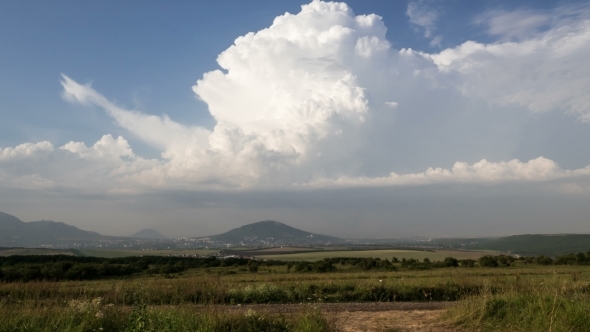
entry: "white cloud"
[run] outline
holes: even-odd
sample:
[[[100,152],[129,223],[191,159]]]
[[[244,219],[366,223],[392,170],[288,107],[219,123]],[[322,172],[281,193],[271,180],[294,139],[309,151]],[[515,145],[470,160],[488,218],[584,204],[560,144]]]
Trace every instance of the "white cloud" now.
[[[50,142],[28,143],[19,145],[14,148],[6,148],[0,151],[0,183],[6,187],[25,189],[68,189],[81,190],[87,192],[107,192],[113,189],[123,190],[129,188],[130,178],[158,165],[157,161],[144,159],[136,156],[132,151],[127,141],[121,137],[114,138],[110,135],[105,135],[90,148],[81,142],[70,142],[56,149]]]
[[[160,116],[147,115],[138,111],[126,110],[112,103],[106,98],[95,91],[89,84],[83,85],[79,84],[65,75],[62,74],[63,98],[71,102],[77,102],[86,105],[96,105],[101,107],[112,117],[113,117],[118,125],[126,129],[147,143],[159,148],[165,149],[171,154],[167,157],[172,158],[175,153],[180,153],[174,149],[179,145],[184,145],[188,142],[201,142],[205,141],[210,133],[206,129],[199,127],[188,127],[173,121],[166,115]]]
[[[435,46],[441,48],[442,36],[438,35],[434,37],[429,44],[431,47],[435,47]]]
[[[398,103],[396,102],[387,102],[383,103],[387,106],[389,106],[389,107],[394,109],[398,107]]]
[[[478,17],[475,21],[476,23],[483,24],[488,26],[488,34],[492,36],[497,36],[508,39],[515,38],[526,38],[539,32],[541,28],[551,23],[551,15],[540,11],[528,10],[517,10],[515,11],[490,11]]]
[[[409,49],[395,50],[385,38],[387,30],[379,15],[355,15],[346,4],[315,1],[302,7],[301,13],[278,16],[270,27],[238,38],[217,59],[221,69],[205,73],[192,89],[205,104],[216,123],[212,131],[174,121],[167,116],[150,115],[114,104],[87,84],[80,84],[64,75],[62,82],[64,98],[70,102],[101,107],[122,128],[161,151],[161,160],[147,160],[135,155],[125,138],[107,135],[90,147],[74,141],[56,149],[50,142],[28,143],[0,151],[0,184],[4,186],[88,188],[105,191],[141,190],[147,188],[222,189],[245,189],[332,186],[395,186],[446,182],[469,183],[497,183],[507,181],[544,181],[588,175],[587,168],[573,171],[563,170],[552,160],[539,158],[528,161],[489,162],[485,160],[471,165],[459,161],[451,169],[431,168],[422,173],[388,174],[393,167],[389,163],[400,157],[390,154],[392,144],[405,144],[418,156],[421,146],[411,145],[419,133],[435,141],[453,112],[468,112],[471,100],[492,104],[496,109],[523,108],[537,112],[560,111],[572,112],[590,121],[590,101],[587,89],[590,83],[590,22],[585,15],[569,16],[541,32],[535,18],[522,26],[516,36],[494,27],[519,15],[507,13],[490,18],[490,34],[502,36],[499,42],[487,44],[470,41],[434,54],[418,53]],[[418,2],[410,2],[407,9],[411,22],[424,28],[428,37],[434,29],[438,14]],[[415,120],[411,136],[395,141],[388,126],[397,121],[396,115]],[[383,160],[385,171],[371,169],[374,160]],[[435,131],[430,133],[420,126],[430,121]],[[469,156],[452,160],[480,160]],[[451,106],[448,100],[460,100]],[[517,36],[518,40],[505,40]]]
[[[409,18],[409,22],[424,29],[424,36],[429,39],[436,28],[436,23],[439,18],[439,12],[435,9],[428,5],[425,1],[422,0],[410,1],[407,7],[406,14]]]
[[[490,183],[494,184],[513,181],[544,181],[590,175],[590,167],[574,170],[563,170],[552,160],[541,157],[526,162],[522,162],[516,159],[506,162],[490,162],[485,159],[471,165],[464,162],[456,162],[451,169],[437,168],[430,168],[420,173],[398,174],[393,172],[387,176],[374,178],[364,177],[349,177],[345,176],[335,179],[323,179],[302,185],[306,187],[358,187],[367,186],[371,187],[386,186],[396,186],[425,185],[439,183]]]
[[[579,114],[580,120],[590,121],[590,95],[586,92],[590,82],[590,67],[587,61],[590,56],[590,16],[584,10],[569,20],[559,20],[548,30],[518,41],[502,41],[490,44],[484,44],[472,41],[466,42],[454,48],[445,49],[439,53],[425,56],[432,59],[440,71],[447,74],[443,79],[450,79],[449,84],[458,87],[465,96],[481,98],[499,106],[513,106],[524,107],[534,112],[563,111]]]

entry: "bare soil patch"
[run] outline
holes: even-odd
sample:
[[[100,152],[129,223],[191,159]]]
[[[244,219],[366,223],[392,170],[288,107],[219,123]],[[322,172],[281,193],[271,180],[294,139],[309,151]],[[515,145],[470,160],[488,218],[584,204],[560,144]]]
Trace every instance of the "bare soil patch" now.
[[[407,331],[418,332],[438,332],[459,331],[459,330],[443,322],[441,318],[442,310],[414,310],[406,311],[395,310],[391,311],[367,312],[366,311],[350,312],[343,312],[336,314],[333,318],[336,325],[342,332],[395,332]]]
[[[288,315],[295,314],[307,309],[320,309],[334,325],[342,332],[400,332],[404,331],[419,332],[439,332],[460,331],[460,330],[442,321],[441,316],[444,308],[453,304],[449,302],[382,302],[380,303],[331,303],[297,304],[262,304],[244,305],[222,306],[224,310],[230,310],[234,311],[249,310],[271,314],[284,314]]]
[[[439,311],[452,304],[452,302],[376,302],[360,303],[316,303],[294,304],[252,304],[242,305],[218,306],[224,310],[250,310],[259,311],[267,313],[282,314],[296,313],[309,308],[318,309],[324,312],[338,313],[341,312],[372,312],[395,311],[414,311],[418,310],[425,311]]]
[[[316,248],[296,247],[274,247],[276,248],[271,248],[258,250],[255,252],[262,253],[273,253],[292,252],[299,252],[314,251],[323,250],[321,249]]]

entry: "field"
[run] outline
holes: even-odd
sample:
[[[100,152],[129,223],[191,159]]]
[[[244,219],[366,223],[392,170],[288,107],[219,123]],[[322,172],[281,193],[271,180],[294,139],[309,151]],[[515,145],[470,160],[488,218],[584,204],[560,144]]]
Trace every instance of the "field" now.
[[[384,250],[353,250],[331,251],[327,250],[323,251],[303,252],[289,254],[261,255],[256,257],[263,259],[289,261],[315,261],[327,258],[342,257],[358,257],[365,258],[370,257],[391,260],[394,256],[401,260],[401,258],[422,260],[426,257],[432,261],[440,261],[447,257],[451,257],[459,259],[477,259],[484,255],[489,255],[498,254],[498,252],[486,251],[449,250],[424,251],[414,250],[382,249]]]
[[[541,265],[533,262],[543,260],[508,260],[509,264],[497,267],[485,267],[482,259],[472,267],[446,267],[442,265],[417,263],[406,265],[402,262],[389,265],[363,265],[366,259],[355,265],[344,259],[334,264],[335,269],[325,272],[296,272],[298,265],[322,266],[321,262],[313,263],[279,264],[242,260],[202,260],[220,265],[187,269],[174,273],[153,273],[155,265],[177,266],[195,260],[162,258],[150,264],[149,273],[138,273],[123,277],[108,277],[100,280],[58,281],[0,282],[0,331],[274,331],[525,331],[590,331],[590,265],[585,265],[590,259],[590,254],[580,258],[581,265]],[[111,263],[116,265],[127,264],[119,258]],[[134,258],[130,264],[134,265],[143,258]],[[0,273],[8,272],[6,262]]]
[[[67,249],[56,249],[34,248],[0,248],[0,256],[24,255],[74,255],[77,253],[73,250]]]
[[[97,257],[114,258],[119,257],[142,256],[158,256],[181,255],[204,255],[219,252],[219,250],[209,249],[200,249],[178,250],[112,250],[90,249],[83,249],[79,250],[83,255]]]

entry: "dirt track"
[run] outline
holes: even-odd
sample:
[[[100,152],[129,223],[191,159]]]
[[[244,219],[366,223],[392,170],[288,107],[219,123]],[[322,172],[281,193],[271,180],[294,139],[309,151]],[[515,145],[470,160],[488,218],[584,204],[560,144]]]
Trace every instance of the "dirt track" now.
[[[219,306],[226,310],[252,310],[270,313],[295,313],[299,312],[307,307],[317,308],[323,312],[360,312],[358,311],[369,312],[398,311],[416,311],[414,310],[427,311],[442,310],[447,306],[452,305],[452,302],[373,302],[369,303],[324,303],[302,304],[253,304],[243,305]]]
[[[347,332],[399,332],[403,331],[422,332],[438,332],[461,331],[441,321],[441,314],[446,306],[453,305],[449,302],[426,302],[422,303],[412,302],[386,302],[382,303],[350,303],[276,304],[268,305],[264,304],[246,305],[222,306],[223,310],[253,310],[273,314],[293,314],[298,313],[307,308],[313,308],[318,309],[325,313],[327,317],[340,331]]]

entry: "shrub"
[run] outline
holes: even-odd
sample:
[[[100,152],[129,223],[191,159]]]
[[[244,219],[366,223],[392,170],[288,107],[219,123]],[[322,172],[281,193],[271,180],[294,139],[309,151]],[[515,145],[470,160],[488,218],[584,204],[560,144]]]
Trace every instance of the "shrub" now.
[[[483,267],[496,267],[498,266],[498,262],[496,258],[492,256],[486,256],[488,255],[484,256],[483,256],[478,259],[479,265]]]
[[[443,265],[447,267],[457,267],[459,262],[457,259],[450,257],[446,257],[443,262]]]

